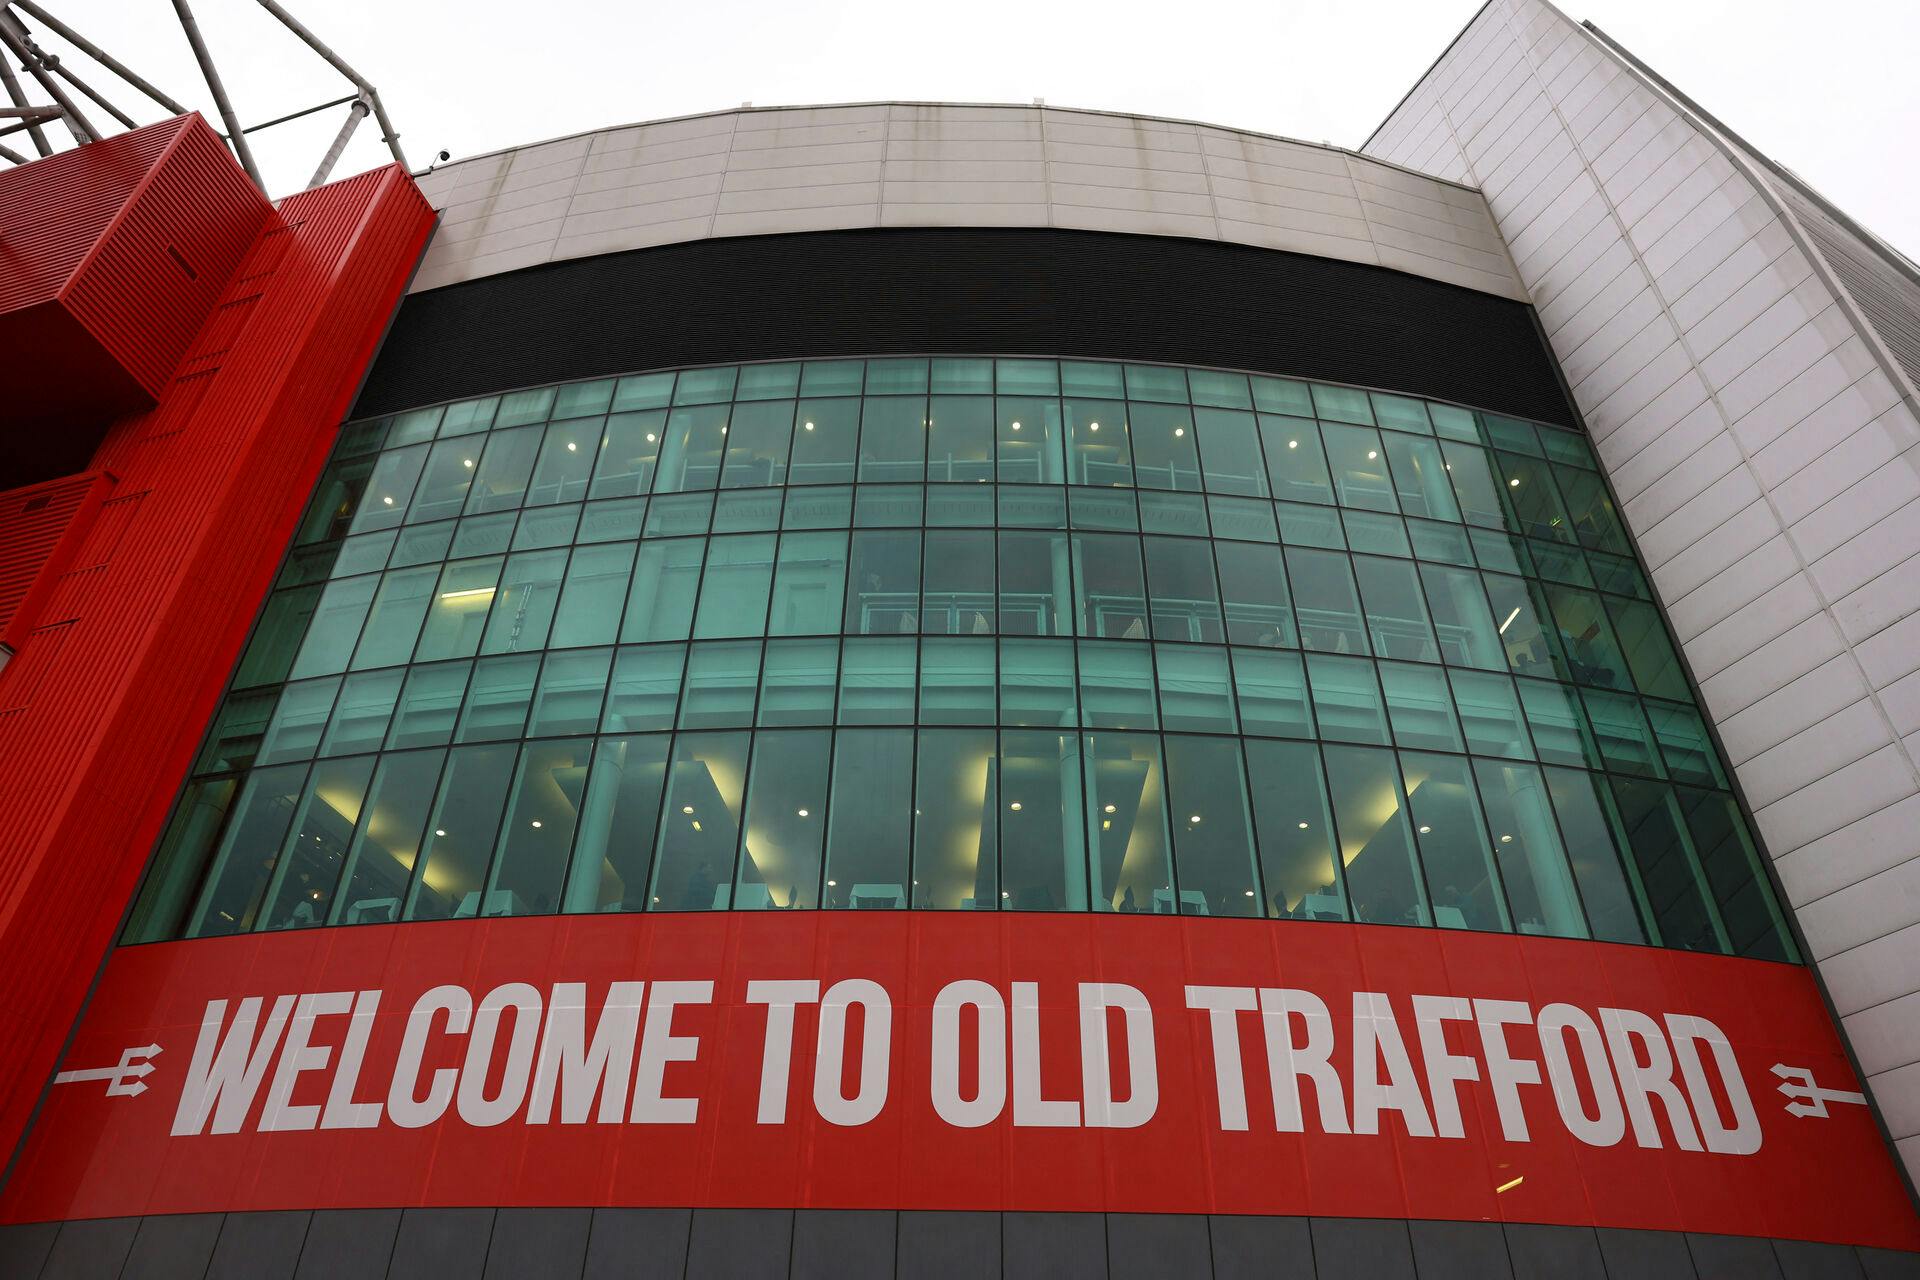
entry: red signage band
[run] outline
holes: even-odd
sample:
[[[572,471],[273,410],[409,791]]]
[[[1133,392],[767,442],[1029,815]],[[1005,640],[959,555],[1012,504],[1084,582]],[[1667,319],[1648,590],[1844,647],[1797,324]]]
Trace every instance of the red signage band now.
[[[1548,1222],[1744,1234],[1920,1249],[1917,1219],[1807,971],[1793,966],[1609,944],[1381,926],[1058,915],[819,912],[559,917],[363,927],[142,946],[115,953],[0,1204],[4,1221],[287,1208],[488,1205],[784,1206],[1252,1213]]]

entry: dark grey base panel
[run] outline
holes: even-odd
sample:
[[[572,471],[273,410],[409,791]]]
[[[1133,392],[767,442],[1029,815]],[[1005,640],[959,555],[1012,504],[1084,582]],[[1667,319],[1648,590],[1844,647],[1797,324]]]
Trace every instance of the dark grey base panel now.
[[[1255,1280],[1920,1280],[1920,1254],[1741,1237],[1491,1223],[1189,1215],[724,1209],[540,1209],[512,1208],[315,1211],[169,1216],[0,1227],[0,1278],[22,1280],[331,1280],[336,1277],[441,1280],[701,1280],[708,1277],[825,1280],[1003,1277],[1007,1280]]]

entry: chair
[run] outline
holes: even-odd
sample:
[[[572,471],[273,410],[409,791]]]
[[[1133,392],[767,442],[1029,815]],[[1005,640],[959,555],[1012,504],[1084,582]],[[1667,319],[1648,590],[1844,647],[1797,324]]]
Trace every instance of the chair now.
[[[902,887],[896,884],[874,883],[856,883],[851,887],[849,900],[851,909],[875,908],[904,909],[907,905],[906,897]]]
[[[1339,896],[1330,894],[1312,893],[1304,896],[1301,905],[1301,910],[1307,918],[1319,920],[1343,920],[1345,915]]]
[[[1434,911],[1435,922],[1439,927],[1462,929],[1467,928],[1467,922],[1462,911],[1458,907],[1448,906],[1435,906]]]
[[[752,882],[739,885],[732,893],[732,907],[739,910],[766,909],[774,905],[769,886],[761,882]],[[713,909],[720,910],[727,909],[729,904],[729,892],[732,886],[721,885],[716,887]]]
[[[496,889],[486,893],[484,909],[481,908],[481,891],[470,891],[464,895],[453,914],[453,918],[470,918],[477,914],[490,917],[512,915],[514,911],[513,895],[510,890]]]
[[[400,907],[399,897],[382,897],[358,900],[348,905],[341,923],[350,924],[381,922],[392,922],[397,919]]]
[[[1178,893],[1179,914],[1206,915],[1210,914],[1208,902],[1203,892],[1195,890],[1183,890]],[[1162,888],[1154,890],[1152,897],[1154,914],[1176,914],[1174,891]]]

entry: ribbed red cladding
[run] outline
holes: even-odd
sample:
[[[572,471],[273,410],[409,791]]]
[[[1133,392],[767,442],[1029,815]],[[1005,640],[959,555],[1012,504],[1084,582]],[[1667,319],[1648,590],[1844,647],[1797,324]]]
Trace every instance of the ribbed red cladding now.
[[[106,949],[348,404],[421,252],[433,215],[405,172],[393,166],[290,198],[245,226],[231,194],[245,179],[198,118],[156,126],[24,167],[19,174],[67,161],[39,191],[38,219],[73,223],[73,233],[40,237],[48,268],[18,272],[0,294],[19,301],[45,285],[25,278],[75,273],[73,243],[90,236],[104,246],[71,291],[72,313],[126,354],[129,368],[160,373],[156,406],[112,422],[91,463],[116,479],[94,519],[46,584],[16,656],[0,673],[0,1148],[13,1148]],[[187,257],[207,298],[189,332],[176,335],[177,311],[143,313],[121,305],[156,249],[176,272],[165,246],[198,245]],[[175,191],[148,192],[104,238],[91,174],[119,170],[159,140]],[[0,531],[0,608],[14,591],[6,570],[15,539]],[[117,143],[123,147],[87,162],[68,160]]]

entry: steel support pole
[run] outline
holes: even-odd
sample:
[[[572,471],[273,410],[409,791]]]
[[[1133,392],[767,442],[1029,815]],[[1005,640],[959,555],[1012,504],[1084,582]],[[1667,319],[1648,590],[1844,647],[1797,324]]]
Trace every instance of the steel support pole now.
[[[19,59],[23,67],[62,110],[65,124],[78,143],[83,144],[96,140],[99,136],[70,97],[46,68],[43,57],[28,38],[24,27],[14,15],[5,8],[0,8],[0,42]]]
[[[131,129],[139,127],[134,119],[121,111],[67,68],[62,60],[56,57],[46,60],[50,69],[110,114],[126,128]]]
[[[407,168],[407,162],[399,144],[399,136],[393,127],[375,87],[342,59],[275,0],[259,0],[259,4],[357,86],[370,105],[385,142],[396,161]]]
[[[29,157],[4,146],[0,146],[0,157],[5,159],[15,164],[24,164],[29,162]]]
[[[33,0],[12,0],[13,5],[36,19],[69,43],[111,71],[129,85],[138,90],[175,115],[188,114],[191,109],[162,92],[49,13]]]
[[[364,98],[356,98],[349,108],[348,116],[307,185],[310,190],[324,183],[361,121],[369,114],[370,108]]]
[[[190,8],[186,0],[171,0],[227,130],[229,141],[243,167],[253,181],[264,193],[265,185]]]

